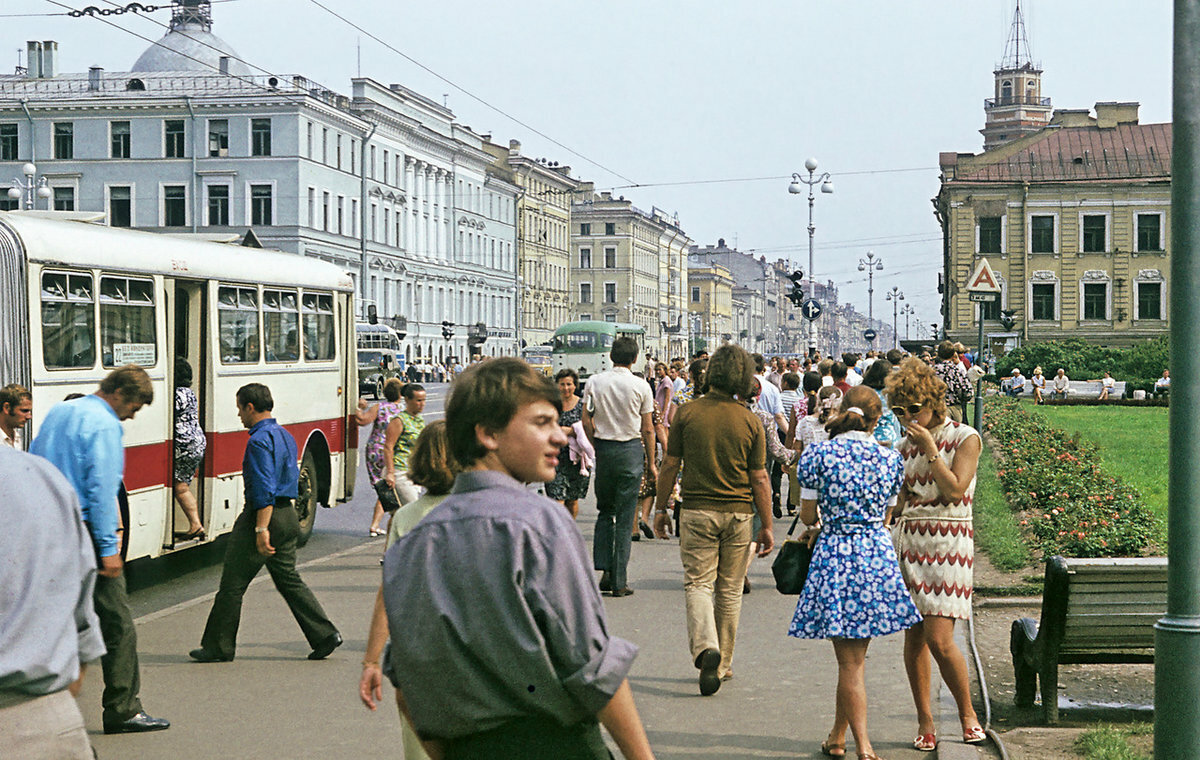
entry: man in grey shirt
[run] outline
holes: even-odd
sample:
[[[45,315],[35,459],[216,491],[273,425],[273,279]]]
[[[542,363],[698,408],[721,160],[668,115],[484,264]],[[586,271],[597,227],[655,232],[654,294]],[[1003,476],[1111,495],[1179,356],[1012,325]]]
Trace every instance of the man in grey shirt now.
[[[0,563],[0,748],[0,755],[28,760],[90,760],[93,756],[81,713],[74,698],[81,686],[85,664],[98,659],[106,652],[92,601],[97,565],[91,539],[83,524],[77,497],[70,483],[47,460],[0,445],[0,556],[6,559]]]
[[[558,424],[556,387],[518,358],[498,358],[471,367],[457,379],[446,407],[447,436],[452,454],[464,468],[449,496],[388,550],[385,558],[383,593],[392,638],[388,667],[402,708],[433,756],[522,760],[609,757],[596,721],[603,722],[627,759],[653,757],[626,678],[637,650],[632,643],[609,635],[605,614],[580,534],[569,514],[556,503],[527,490],[524,483],[552,480],[559,450],[567,441]]]

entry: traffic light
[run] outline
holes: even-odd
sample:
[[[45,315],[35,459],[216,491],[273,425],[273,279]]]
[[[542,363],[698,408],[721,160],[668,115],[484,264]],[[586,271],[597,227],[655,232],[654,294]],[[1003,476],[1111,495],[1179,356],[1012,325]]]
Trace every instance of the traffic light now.
[[[804,302],[804,297],[802,283],[804,276],[802,270],[795,270],[787,277],[792,283],[792,287],[787,296],[788,300],[797,308]]]
[[[454,322],[444,320],[442,323],[442,335],[445,340],[449,340],[453,338],[454,332]]]
[[[1015,323],[1015,310],[1001,310],[1000,315],[1000,320],[1001,324],[1006,331],[1011,331]]]

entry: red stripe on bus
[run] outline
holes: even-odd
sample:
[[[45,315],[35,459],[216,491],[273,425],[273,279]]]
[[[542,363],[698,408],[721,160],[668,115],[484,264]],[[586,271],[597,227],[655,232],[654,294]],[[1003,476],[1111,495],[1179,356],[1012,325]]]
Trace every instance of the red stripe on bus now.
[[[203,462],[204,477],[216,477],[241,472],[243,459],[249,431],[241,430],[222,433],[206,433],[207,445]],[[331,455],[345,451],[345,430],[353,429],[357,432],[356,427],[347,425],[346,421],[340,418],[296,423],[282,426],[296,439],[299,453],[303,454],[307,441],[315,431],[323,435],[329,446]]]
[[[127,491],[131,492],[151,487],[158,487],[171,484],[173,479],[172,468],[172,441],[165,441],[157,443],[132,446],[125,448],[125,458],[124,483]]]

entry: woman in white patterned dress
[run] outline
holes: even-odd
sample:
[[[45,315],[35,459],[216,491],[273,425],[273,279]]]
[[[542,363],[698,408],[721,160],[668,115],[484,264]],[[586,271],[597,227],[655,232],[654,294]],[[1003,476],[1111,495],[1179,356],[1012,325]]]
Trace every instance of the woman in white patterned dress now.
[[[898,446],[904,465],[904,484],[897,509],[898,527],[894,534],[902,573],[924,621],[906,631],[904,660],[918,716],[918,732],[913,744],[917,750],[932,751],[936,748],[936,731],[930,703],[931,655],[957,704],[964,743],[978,743],[986,740],[971,701],[966,661],[953,639],[955,620],[970,618],[973,583],[973,524],[972,505],[977,463],[982,444],[975,429],[949,419],[945,402],[945,386],[933,369],[917,359],[908,359],[887,380],[887,393],[892,409],[907,433]]]

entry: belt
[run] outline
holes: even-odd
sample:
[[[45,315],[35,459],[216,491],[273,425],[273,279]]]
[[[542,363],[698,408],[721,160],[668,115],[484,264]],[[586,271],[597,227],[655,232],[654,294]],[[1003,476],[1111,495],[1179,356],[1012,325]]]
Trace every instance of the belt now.
[[[276,497],[274,505],[275,508],[289,508],[294,506],[294,499],[287,497]]]

